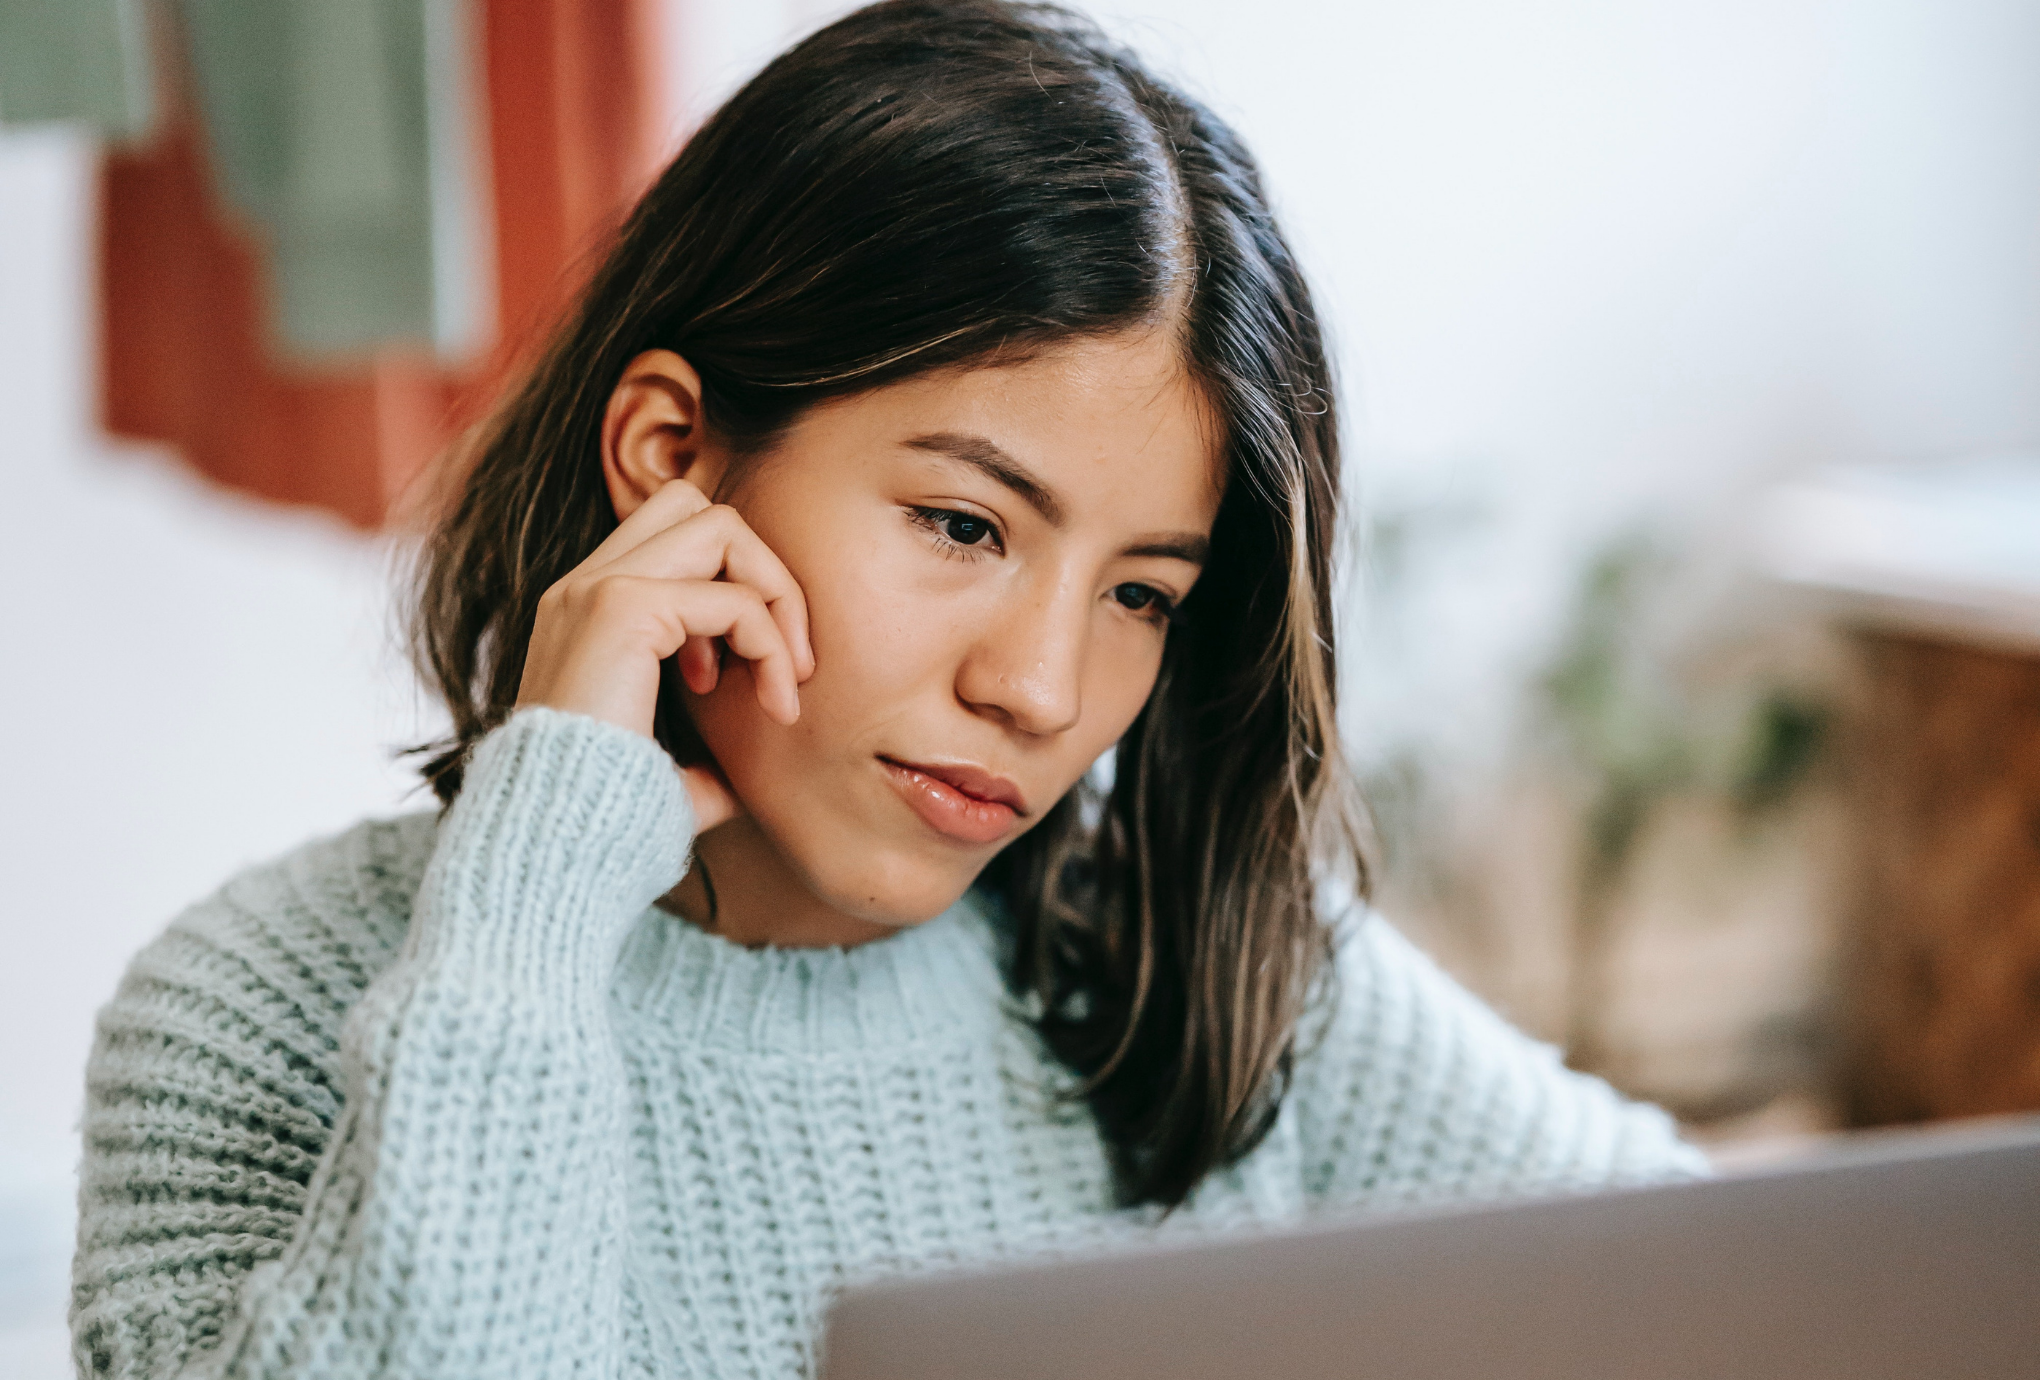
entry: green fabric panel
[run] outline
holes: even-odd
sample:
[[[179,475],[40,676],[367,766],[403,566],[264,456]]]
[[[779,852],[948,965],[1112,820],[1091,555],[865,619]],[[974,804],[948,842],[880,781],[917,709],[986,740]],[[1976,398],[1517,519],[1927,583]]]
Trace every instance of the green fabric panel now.
[[[0,0],[0,123],[17,124],[64,120],[85,120],[110,137],[125,139],[146,135],[154,119],[154,106],[146,28],[139,0]]]
[[[457,355],[480,336],[481,275],[465,128],[467,58],[461,0],[182,0],[183,27],[219,190],[226,201],[255,224],[271,255],[273,327],[277,343],[288,354],[315,359],[359,354],[392,342],[411,341]]]

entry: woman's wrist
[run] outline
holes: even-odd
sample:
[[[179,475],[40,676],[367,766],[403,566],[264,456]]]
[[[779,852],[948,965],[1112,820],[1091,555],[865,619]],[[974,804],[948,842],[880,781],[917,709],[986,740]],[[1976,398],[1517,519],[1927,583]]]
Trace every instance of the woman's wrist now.
[[[455,945],[494,979],[520,991],[554,987],[568,973],[604,985],[624,928],[684,875],[695,830],[695,805],[675,763],[655,740],[589,716],[543,707],[522,708],[476,744],[461,794],[447,813],[415,910],[435,931],[420,937],[422,949]]]

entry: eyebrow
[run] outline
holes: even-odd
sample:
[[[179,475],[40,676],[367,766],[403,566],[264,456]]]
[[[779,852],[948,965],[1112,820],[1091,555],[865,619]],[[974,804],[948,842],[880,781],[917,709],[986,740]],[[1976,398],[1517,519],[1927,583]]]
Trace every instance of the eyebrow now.
[[[983,436],[949,432],[936,432],[913,437],[905,442],[908,447],[944,456],[971,467],[1020,496],[1053,526],[1061,526],[1066,519],[1066,508],[1057,494],[1021,463]]]
[[[1024,465],[987,438],[969,433],[937,432],[912,437],[903,442],[907,447],[945,457],[974,469],[1021,497],[1054,527],[1066,522],[1067,508],[1053,489]],[[1126,555],[1178,559],[1201,567],[1208,562],[1210,543],[1205,536],[1188,533],[1169,533],[1140,538],[1125,550]]]
[[[1128,556],[1172,558],[1201,567],[1208,563],[1210,541],[1204,537],[1185,533],[1181,534],[1166,534],[1140,540],[1126,548],[1123,554]]]

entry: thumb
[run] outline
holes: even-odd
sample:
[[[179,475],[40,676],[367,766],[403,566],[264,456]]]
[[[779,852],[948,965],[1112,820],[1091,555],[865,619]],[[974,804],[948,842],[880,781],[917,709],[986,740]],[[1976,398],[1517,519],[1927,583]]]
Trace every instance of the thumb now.
[[[697,835],[703,834],[742,812],[741,804],[722,772],[713,763],[678,768],[688,791],[696,822],[695,829]]]

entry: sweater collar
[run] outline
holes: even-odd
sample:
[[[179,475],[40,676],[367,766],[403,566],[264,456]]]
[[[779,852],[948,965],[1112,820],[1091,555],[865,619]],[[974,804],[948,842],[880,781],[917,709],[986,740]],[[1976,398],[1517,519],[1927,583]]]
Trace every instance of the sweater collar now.
[[[988,1027],[1002,1019],[1011,1003],[1001,976],[1001,937],[993,902],[974,889],[935,919],[853,948],[744,948],[654,907],[647,908],[624,942],[614,991],[619,1002],[680,1044],[746,1052],[817,1053],[908,1044]]]

